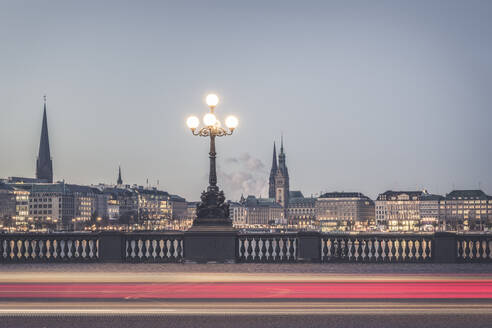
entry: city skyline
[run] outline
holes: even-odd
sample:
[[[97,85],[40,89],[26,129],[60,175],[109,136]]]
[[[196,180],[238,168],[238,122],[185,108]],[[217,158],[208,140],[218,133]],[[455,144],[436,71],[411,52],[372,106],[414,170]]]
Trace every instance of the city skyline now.
[[[0,95],[3,100],[0,122],[1,176],[34,176],[42,109],[42,95],[48,94],[48,115],[55,180],[66,180],[78,184],[116,183],[118,164],[122,167],[124,180],[131,184],[160,183],[161,188],[195,201],[206,186],[207,174],[206,146],[190,137],[183,120],[189,115],[206,109],[203,97],[212,90],[222,98],[216,112],[220,116],[230,112],[239,118],[240,124],[233,138],[218,142],[219,184],[229,199],[236,200],[246,187],[263,196],[268,194],[268,174],[272,141],[284,134],[293,190],[302,190],[306,196],[323,191],[359,191],[373,198],[385,190],[416,190],[425,188],[433,193],[444,194],[454,189],[479,189],[492,194],[490,111],[490,44],[485,40],[492,28],[489,21],[483,19],[490,5],[486,3],[462,10],[460,2],[447,2],[446,12],[435,4],[417,4],[418,12],[408,5],[385,3],[374,7],[361,5],[356,9],[364,14],[364,21],[357,21],[357,12],[349,5],[321,4],[301,6],[287,2],[279,13],[273,5],[263,4],[263,14],[244,4],[204,7],[198,3],[192,8],[175,5],[151,4],[153,10],[121,5],[111,12],[105,5],[91,4],[95,12],[73,3],[25,8],[16,4],[4,5],[9,15],[0,24],[16,28],[4,28],[1,37],[7,49],[0,79]],[[199,52],[204,54],[201,58],[186,59],[183,55]],[[127,16],[134,19],[136,26],[121,25]],[[185,12],[189,14],[177,22],[172,15]],[[79,18],[63,29],[59,28],[75,15]],[[240,33],[243,42],[234,42],[234,33]],[[14,23],[15,19],[26,22],[22,27]],[[298,23],[286,26],[287,19]],[[85,24],[91,16],[94,24]]]
[[[263,178],[262,174],[255,176],[255,183],[265,184],[259,194],[243,192],[249,188],[235,188],[236,192],[241,192],[241,200],[244,195],[252,195],[262,197],[262,193],[268,188],[268,192],[265,197],[274,199],[278,203],[282,204],[282,197],[288,200],[289,190],[289,176],[287,172],[283,141],[283,133],[280,139],[280,152],[278,158],[279,167],[283,168],[278,172],[284,172],[287,178],[286,183],[287,188],[280,197],[275,195],[276,191],[277,160],[276,149],[276,141],[273,142],[273,159],[271,164],[270,175],[266,183],[262,182]],[[48,122],[47,115],[46,94],[43,97],[43,114],[38,156],[36,160],[36,171],[34,176],[22,176],[25,178],[40,179],[37,183],[41,182],[50,183],[57,182],[53,180],[52,158],[50,155],[50,147],[48,133]],[[257,170],[264,171],[264,165],[261,160],[253,158],[247,154],[244,154],[238,158],[227,158],[225,162],[230,162],[243,165],[252,174],[258,173]],[[145,185],[127,181],[123,182],[122,178],[121,165],[118,166],[116,182],[105,182],[91,183],[90,185],[136,186],[143,187]],[[429,192],[425,187],[420,188],[413,188],[387,189],[386,192],[390,192],[394,191],[399,192]],[[237,183],[232,176],[220,171],[219,176],[231,184]],[[158,179],[154,185],[147,178],[145,187],[159,190],[160,185]],[[329,190],[325,190],[309,195],[305,195],[308,197],[316,197],[320,196],[324,193],[330,192]],[[450,191],[465,190],[467,189],[454,188]],[[243,179],[249,183],[254,179]],[[371,199],[375,199],[383,193],[378,191],[377,197]],[[65,178],[57,181],[60,182],[65,182]],[[21,175],[14,175],[10,177],[21,177]],[[235,199],[228,199],[236,202],[239,198]],[[344,190],[341,190],[342,193],[348,193]],[[86,182],[81,185],[89,185]],[[481,190],[480,184],[477,190]],[[303,192],[301,190],[293,192]],[[340,192],[336,189],[335,193]],[[348,191],[349,194],[354,191]],[[449,194],[446,191],[444,195]],[[282,207],[287,208],[283,204]],[[257,186],[252,187],[257,189]]]

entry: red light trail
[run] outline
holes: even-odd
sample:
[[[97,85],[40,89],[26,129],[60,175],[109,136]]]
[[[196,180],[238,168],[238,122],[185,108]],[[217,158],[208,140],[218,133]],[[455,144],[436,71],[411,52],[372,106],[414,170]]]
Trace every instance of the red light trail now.
[[[117,299],[125,299],[129,300],[142,299],[241,299],[249,300],[268,299],[437,299],[492,299],[492,280],[443,280],[423,281],[368,281],[306,282],[238,282],[216,283],[6,283],[0,284],[0,299]]]

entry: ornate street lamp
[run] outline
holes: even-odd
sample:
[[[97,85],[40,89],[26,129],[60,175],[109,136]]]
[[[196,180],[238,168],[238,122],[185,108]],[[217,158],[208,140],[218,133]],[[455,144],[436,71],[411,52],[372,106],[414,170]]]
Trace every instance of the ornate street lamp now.
[[[210,94],[206,97],[206,101],[211,111],[203,116],[204,127],[199,128],[200,122],[196,116],[192,116],[187,119],[187,124],[194,136],[210,137],[210,150],[209,154],[210,162],[209,185],[207,191],[203,191],[201,197],[201,201],[197,206],[197,217],[192,226],[228,226],[232,227],[232,222],[229,217],[229,206],[225,201],[225,197],[223,191],[219,190],[217,185],[215,137],[230,136],[238,125],[237,117],[232,116],[228,116],[225,121],[227,129],[223,128],[220,122],[215,115],[214,110],[220,99],[214,94]]]

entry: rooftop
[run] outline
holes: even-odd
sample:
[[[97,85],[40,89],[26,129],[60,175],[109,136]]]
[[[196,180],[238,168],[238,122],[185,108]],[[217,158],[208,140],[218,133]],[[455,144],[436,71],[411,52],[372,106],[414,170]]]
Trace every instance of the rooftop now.
[[[492,199],[492,197],[486,194],[481,190],[454,190],[447,194],[445,198],[448,199],[460,199],[458,198],[465,199],[482,199],[480,200]]]
[[[369,199],[369,197],[368,197],[363,194],[359,192],[330,192],[328,193],[323,194],[318,198],[358,198]]]

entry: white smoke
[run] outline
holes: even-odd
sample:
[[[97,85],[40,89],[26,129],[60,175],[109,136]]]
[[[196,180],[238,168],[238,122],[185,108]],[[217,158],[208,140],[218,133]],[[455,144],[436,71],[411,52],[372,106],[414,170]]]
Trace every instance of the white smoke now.
[[[221,168],[219,171],[219,184],[222,185],[228,199],[233,200],[238,200],[242,193],[245,197],[248,195],[252,195],[266,197],[268,196],[268,173],[263,162],[259,159],[252,156],[248,153],[244,153],[236,157],[230,157],[225,160],[225,168]]]

